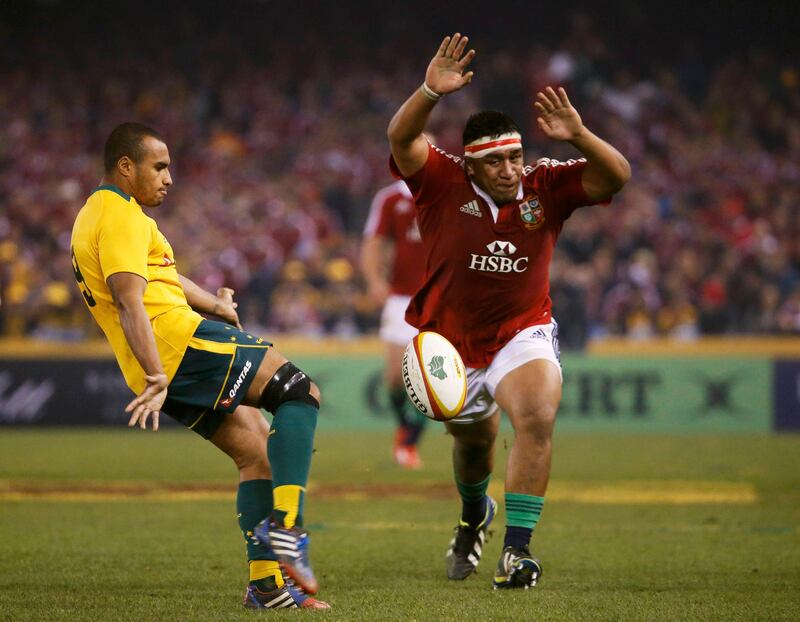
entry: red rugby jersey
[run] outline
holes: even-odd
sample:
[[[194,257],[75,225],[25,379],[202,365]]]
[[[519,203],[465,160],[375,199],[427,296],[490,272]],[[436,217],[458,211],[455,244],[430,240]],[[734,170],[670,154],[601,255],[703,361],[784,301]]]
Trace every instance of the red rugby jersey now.
[[[427,161],[420,171],[405,179],[417,207],[419,226],[427,258],[425,280],[412,299],[406,314],[406,321],[421,330],[433,330],[447,337],[458,350],[467,366],[481,368],[490,364],[495,355],[517,332],[529,326],[550,323],[551,301],[549,295],[549,266],[556,241],[564,222],[576,207],[590,204],[580,181],[586,160],[571,160],[564,163],[542,157],[534,166],[525,166],[518,200],[497,207],[497,222],[492,218],[492,199],[472,183],[459,158],[430,145]],[[403,178],[392,159],[390,166],[396,177]]]
[[[379,191],[373,199],[364,232],[365,237],[377,235],[389,239],[394,245],[394,256],[389,283],[392,294],[410,296],[414,294],[422,282],[425,266],[425,256],[417,223],[416,212],[411,193],[403,181],[397,181]]]

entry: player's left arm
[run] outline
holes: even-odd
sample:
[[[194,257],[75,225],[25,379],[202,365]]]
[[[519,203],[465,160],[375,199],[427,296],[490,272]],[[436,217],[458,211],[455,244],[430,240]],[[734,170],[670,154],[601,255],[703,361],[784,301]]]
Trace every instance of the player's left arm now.
[[[219,288],[216,295],[205,290],[183,275],[179,275],[179,279],[183,288],[188,304],[196,311],[213,315],[238,328],[242,328],[236,311],[238,304],[233,301],[234,290],[225,287]]]
[[[597,136],[584,126],[578,112],[571,104],[564,89],[559,87],[557,94],[550,86],[537,94],[537,100],[534,105],[540,115],[537,120],[539,127],[550,138],[569,142],[581,152],[587,161],[581,177],[583,189],[591,203],[607,200],[624,186],[631,176],[631,167],[627,160],[617,149]]]

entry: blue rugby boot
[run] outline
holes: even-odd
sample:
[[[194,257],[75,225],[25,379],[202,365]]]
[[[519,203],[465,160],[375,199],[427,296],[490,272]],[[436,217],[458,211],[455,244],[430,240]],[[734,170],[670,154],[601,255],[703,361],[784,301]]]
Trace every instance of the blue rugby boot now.
[[[254,585],[248,585],[243,604],[246,609],[278,609],[282,608],[325,609],[330,609],[330,605],[326,602],[307,596],[287,583],[281,587],[268,592],[262,592]]]
[[[472,526],[462,521],[455,527],[454,536],[450,543],[446,556],[446,563],[448,580],[463,580],[476,571],[482,553],[482,549],[488,538],[488,529],[497,511],[497,504],[495,500],[486,495],[485,513],[481,522],[476,526]]]
[[[254,535],[258,541],[271,549],[285,574],[303,591],[308,594],[316,594],[318,590],[318,584],[308,559],[308,534],[306,530],[295,527],[291,528],[280,527],[270,519],[264,519],[254,529]]]

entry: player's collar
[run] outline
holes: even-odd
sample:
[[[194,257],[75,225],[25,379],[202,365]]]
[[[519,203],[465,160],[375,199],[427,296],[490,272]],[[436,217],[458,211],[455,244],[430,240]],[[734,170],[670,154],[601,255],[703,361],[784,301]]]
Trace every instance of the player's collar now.
[[[93,194],[98,191],[103,190],[107,190],[115,193],[122,197],[125,201],[130,202],[131,200],[131,196],[125,193],[117,186],[113,184],[103,184],[94,189],[92,193]]]
[[[494,200],[471,179],[470,182],[474,191],[486,202],[490,210],[493,220],[496,224],[499,214],[499,209]],[[523,189],[522,182],[520,179],[516,200],[521,200],[523,197]]]
[[[413,195],[409,188],[404,180],[397,180],[395,183],[395,188],[401,193],[403,197],[410,199],[413,198]]]

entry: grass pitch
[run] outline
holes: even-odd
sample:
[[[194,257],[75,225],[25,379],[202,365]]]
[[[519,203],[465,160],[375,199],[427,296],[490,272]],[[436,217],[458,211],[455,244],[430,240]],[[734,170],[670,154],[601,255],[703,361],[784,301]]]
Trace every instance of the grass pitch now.
[[[450,473],[450,440],[432,425],[423,443],[424,470],[412,473],[396,470],[388,457],[391,433],[319,432],[306,515],[312,534],[311,557],[322,585],[321,596],[335,607],[329,612],[261,612],[270,617],[323,616],[330,620],[797,620],[800,613],[800,436],[644,437],[638,436],[556,435],[552,484],[532,548],[544,562],[545,574],[535,591],[492,592],[491,574],[502,545],[502,510],[477,575],[463,582],[446,581],[443,556],[459,511]],[[123,429],[95,431],[1,431],[0,436],[0,620],[251,620],[256,613],[240,609],[246,580],[244,550],[234,514],[235,468],[209,444],[181,429],[149,433]],[[492,492],[502,498],[501,480],[509,433],[502,431]]]

